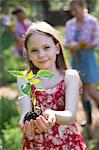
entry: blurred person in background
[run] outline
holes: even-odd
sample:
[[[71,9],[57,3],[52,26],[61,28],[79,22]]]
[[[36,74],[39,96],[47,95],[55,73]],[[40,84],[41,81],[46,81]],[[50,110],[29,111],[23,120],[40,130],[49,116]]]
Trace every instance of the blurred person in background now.
[[[31,26],[32,22],[30,20],[26,19],[26,15],[23,9],[21,8],[15,8],[12,13],[16,18],[16,21],[14,25],[14,33],[16,41],[16,44],[15,53],[19,54],[22,58],[23,56],[23,52],[24,38],[25,33],[30,26]]]
[[[89,99],[91,98],[95,101],[98,106],[99,104],[99,92],[96,91],[96,83],[99,83],[99,69],[97,66],[95,54],[95,48],[98,47],[99,47],[99,29],[98,20],[93,16],[89,14],[87,9],[86,4],[84,0],[72,0],[70,3],[70,11],[74,18],[70,20],[66,23],[65,30],[66,30],[65,34],[64,43],[64,47],[70,50],[72,58],[71,61],[72,68],[76,69],[79,71],[82,83],[83,83],[82,100],[84,109],[86,113],[87,121],[88,132],[89,136],[91,136],[92,128],[91,130],[92,120],[92,116],[91,103]]]

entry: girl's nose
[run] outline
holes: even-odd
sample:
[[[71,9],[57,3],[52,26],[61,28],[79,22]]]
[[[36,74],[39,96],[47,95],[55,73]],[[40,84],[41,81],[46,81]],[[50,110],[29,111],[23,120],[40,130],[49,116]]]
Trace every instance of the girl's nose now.
[[[41,57],[45,56],[45,52],[42,50],[40,50],[39,53],[39,57]]]

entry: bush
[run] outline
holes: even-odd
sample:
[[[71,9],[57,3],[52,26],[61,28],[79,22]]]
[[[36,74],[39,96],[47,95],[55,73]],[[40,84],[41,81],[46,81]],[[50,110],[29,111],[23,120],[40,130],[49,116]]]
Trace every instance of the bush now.
[[[0,100],[0,109],[1,107],[0,112],[0,150],[21,150],[22,148],[22,134],[19,128],[18,129],[19,115],[18,108],[15,101],[14,100],[10,100],[6,98],[2,97]]]
[[[97,1],[96,7],[93,13],[92,14],[99,19],[99,2]]]
[[[0,148],[3,150],[21,150],[22,148],[22,134],[19,128],[17,127],[13,127],[15,128],[9,128],[5,130],[2,130],[2,135],[0,137]]]
[[[7,98],[2,97],[0,100],[0,132],[2,128],[3,130],[5,128],[5,124],[9,124],[8,123],[10,124],[12,118],[16,116],[19,116],[18,108],[15,101],[14,100],[10,100]]]

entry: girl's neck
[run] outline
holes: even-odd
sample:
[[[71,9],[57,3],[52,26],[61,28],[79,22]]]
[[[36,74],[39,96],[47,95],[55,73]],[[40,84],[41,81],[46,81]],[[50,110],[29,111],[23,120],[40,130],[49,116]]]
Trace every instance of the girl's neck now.
[[[75,19],[77,19],[77,23],[82,23],[83,21],[84,15],[83,15],[79,17]]]
[[[78,28],[82,27],[84,18],[84,16],[80,17],[82,18],[77,18],[76,23],[77,28]]]
[[[84,16],[88,14],[88,10],[86,9],[84,9],[82,15],[80,17],[76,18],[78,24],[79,23],[83,23],[84,17]]]
[[[54,66],[48,69],[48,71],[50,71],[56,74],[60,72],[61,71],[57,68],[55,67],[57,66]]]
[[[24,20],[20,20],[18,21],[22,24],[24,24]]]
[[[64,80],[64,73],[59,70],[58,69],[56,73],[55,71],[55,76],[54,76],[50,79],[46,80],[48,79],[45,79],[41,78],[40,81],[41,81],[40,84],[44,89],[50,89],[56,86],[60,81]]]

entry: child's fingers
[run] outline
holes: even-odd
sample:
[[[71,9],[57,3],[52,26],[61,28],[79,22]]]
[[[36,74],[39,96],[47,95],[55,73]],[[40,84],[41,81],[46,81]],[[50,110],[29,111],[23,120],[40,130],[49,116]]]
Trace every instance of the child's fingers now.
[[[34,138],[35,133],[34,135],[34,123],[33,119],[30,120],[31,128],[31,134]]]
[[[26,132],[26,122],[25,122],[22,130],[25,135]]]
[[[24,121],[23,120],[25,119],[21,118],[19,122],[19,126],[21,129],[22,130],[24,125]]]
[[[19,127],[22,129],[24,125],[24,123],[23,122],[19,122]]]
[[[43,113],[44,118],[48,120],[49,115],[47,113]]]
[[[35,131],[35,133],[39,134],[42,133],[39,129],[36,128]]]
[[[25,136],[29,137],[31,134],[31,126],[29,121],[25,121],[24,127],[23,128],[23,132]]]
[[[54,125],[56,121],[56,117],[55,114],[51,114],[52,115],[49,115],[48,122],[52,127]]]
[[[37,121],[37,119],[33,122],[35,123],[35,127],[38,129],[39,129],[40,132],[42,132],[42,130],[39,125]]]
[[[49,126],[48,122],[43,116],[39,116],[39,117],[46,128],[50,127]]]
[[[48,123],[47,121],[43,116],[41,120],[41,117],[38,117],[36,120],[36,121],[38,124],[42,132],[46,132],[48,128]],[[45,122],[45,120],[46,120],[46,121]]]
[[[31,136],[31,124],[29,120],[27,123],[26,129],[27,127],[26,132],[26,133],[28,137]]]
[[[36,127],[41,131],[39,132],[46,132],[48,129],[48,122],[43,116],[39,116],[38,118],[37,116],[35,123]]]

